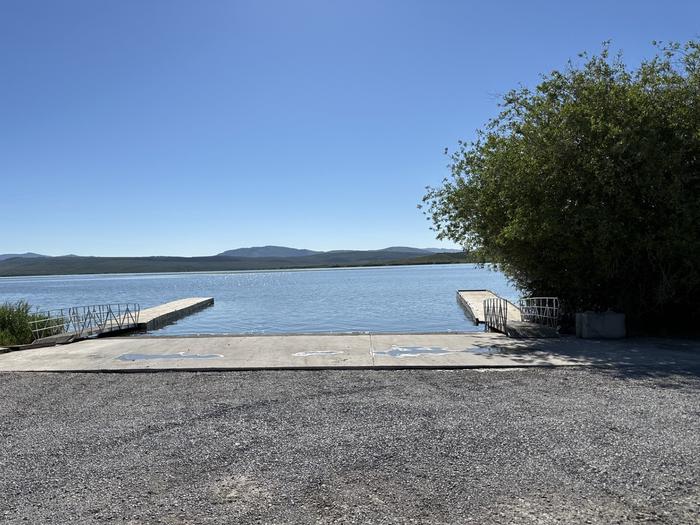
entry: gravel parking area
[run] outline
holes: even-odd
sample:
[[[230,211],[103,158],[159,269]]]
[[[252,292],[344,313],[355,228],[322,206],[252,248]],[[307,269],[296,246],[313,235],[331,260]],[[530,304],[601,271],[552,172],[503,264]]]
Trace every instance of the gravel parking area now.
[[[230,523],[700,523],[700,371],[657,373],[647,371],[559,368],[551,369],[388,371],[281,371],[202,373],[80,374],[0,373],[0,523],[165,523],[169,524]]]

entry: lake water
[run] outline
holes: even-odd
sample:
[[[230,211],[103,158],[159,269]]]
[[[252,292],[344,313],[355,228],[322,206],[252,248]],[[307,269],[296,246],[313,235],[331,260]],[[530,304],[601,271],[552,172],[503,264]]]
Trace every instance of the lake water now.
[[[145,308],[181,298],[203,296],[215,297],[215,305],[152,333],[158,335],[246,333],[389,332],[479,331],[466,317],[456,298],[456,289],[485,288],[510,299],[517,299],[518,294],[502,274],[470,264],[456,264],[287,271],[232,272],[25,277],[0,278],[0,302],[24,299],[43,309],[90,304],[136,302]]]

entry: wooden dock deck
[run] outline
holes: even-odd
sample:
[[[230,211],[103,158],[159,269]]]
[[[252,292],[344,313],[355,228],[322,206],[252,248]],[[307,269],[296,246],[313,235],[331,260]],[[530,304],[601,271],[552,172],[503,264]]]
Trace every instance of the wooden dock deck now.
[[[479,290],[458,290],[457,293],[458,300],[467,313],[473,320],[475,324],[484,324],[485,319],[483,305],[485,299],[497,299],[501,297],[489,290],[483,289]],[[508,300],[508,319],[512,321],[520,322],[522,318],[520,309]]]
[[[172,301],[158,306],[141,310],[139,315],[138,326],[138,330],[155,330],[202,309],[213,305],[215,300],[211,297],[193,297]]]

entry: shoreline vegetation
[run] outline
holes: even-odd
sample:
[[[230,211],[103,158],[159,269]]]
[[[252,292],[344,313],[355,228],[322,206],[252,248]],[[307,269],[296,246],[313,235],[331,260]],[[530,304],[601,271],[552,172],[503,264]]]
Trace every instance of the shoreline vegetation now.
[[[0,277],[135,273],[177,273],[219,271],[256,270],[313,269],[348,267],[422,265],[437,264],[477,263],[482,261],[475,255],[464,253],[437,253],[417,256],[413,253],[377,251],[351,251],[331,252],[295,257],[230,257],[226,256],[182,257],[157,256],[151,257],[80,257],[76,256],[29,258],[14,258],[0,261]]]
[[[34,311],[32,306],[26,301],[21,300],[16,302],[10,302],[0,303],[0,347],[8,347],[29,344],[35,339],[32,331],[32,327],[46,329],[47,331],[46,335],[57,335],[63,331],[62,327],[52,326],[52,321],[42,313]]]
[[[428,188],[422,204],[440,240],[448,240],[493,261],[523,294],[535,297],[557,297],[571,313],[588,311],[625,313],[628,330],[680,333],[700,327],[700,178],[700,38],[683,43],[657,42],[655,54],[630,68],[605,42],[599,54],[582,54],[564,68],[542,75],[536,87],[519,86],[500,97],[498,114],[477,131],[475,142],[460,141],[449,155],[450,174],[438,187]]]

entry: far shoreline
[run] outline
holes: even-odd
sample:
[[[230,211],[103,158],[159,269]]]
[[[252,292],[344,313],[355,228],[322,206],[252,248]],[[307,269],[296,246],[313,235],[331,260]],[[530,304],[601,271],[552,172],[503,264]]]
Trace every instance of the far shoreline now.
[[[231,274],[260,273],[294,272],[315,271],[348,270],[383,269],[397,268],[460,265],[469,265],[476,266],[493,264],[489,262],[476,262],[467,260],[465,261],[423,262],[414,262],[383,264],[372,263],[372,264],[307,266],[249,269],[211,270],[188,270],[154,271],[135,272],[131,271],[96,272],[46,273],[0,275],[0,280],[11,280],[28,278],[86,277],[105,277],[161,275],[174,275]]]

